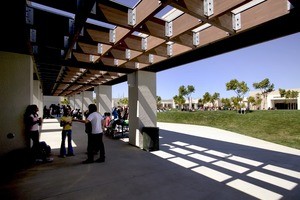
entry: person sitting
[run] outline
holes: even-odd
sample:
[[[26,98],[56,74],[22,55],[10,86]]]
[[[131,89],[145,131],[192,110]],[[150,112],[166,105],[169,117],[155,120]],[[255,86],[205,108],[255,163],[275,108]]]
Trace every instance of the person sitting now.
[[[115,129],[117,125],[122,125],[123,121],[124,121],[121,114],[121,110],[119,109],[117,109],[117,116],[118,117],[114,118],[114,121],[112,125],[112,128]]]
[[[116,120],[118,118],[118,114],[117,109],[115,106],[112,112],[112,116],[113,120]]]
[[[105,120],[104,125],[104,132],[107,134],[109,130],[108,130],[110,127],[111,117],[109,112],[105,112],[104,115],[104,122]]]

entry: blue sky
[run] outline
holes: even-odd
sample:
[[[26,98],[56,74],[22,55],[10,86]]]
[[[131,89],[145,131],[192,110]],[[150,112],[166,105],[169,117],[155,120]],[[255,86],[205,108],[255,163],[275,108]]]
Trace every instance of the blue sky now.
[[[259,82],[268,77],[270,82],[274,83],[275,89],[291,89],[300,88],[300,33],[295,34],[241,49],[224,54],[179,66],[168,70],[162,71],[157,73],[157,95],[164,99],[171,99],[178,94],[178,88],[182,85],[186,86],[191,85],[195,86],[195,91],[192,95],[193,98],[202,98],[205,92],[212,94],[216,92],[220,93],[220,98],[229,98],[235,95],[234,91],[226,91],[226,83],[233,79],[240,81],[245,81],[252,92],[255,89],[251,86],[255,82]],[[128,97],[128,90],[127,81],[113,86],[112,94],[113,98],[119,98]],[[140,0],[113,0],[129,7],[134,7]],[[155,16],[160,17],[173,8],[168,6]]]
[[[186,86],[192,84],[195,88],[195,92],[191,94],[193,98],[202,98],[205,92],[213,93],[218,92],[221,98],[229,98],[235,95],[234,91],[226,91],[226,83],[233,79],[246,82],[251,91],[255,89],[251,86],[255,82],[259,82],[268,77],[270,82],[274,83],[275,89],[291,89],[300,88],[300,33],[296,33],[288,36],[255,45],[227,53],[206,59],[201,60],[176,67],[168,70],[162,71],[157,73],[157,95],[164,99],[171,99],[178,94],[178,88],[182,85]],[[112,93],[113,98],[119,98],[128,97],[128,90],[127,81],[113,86]]]

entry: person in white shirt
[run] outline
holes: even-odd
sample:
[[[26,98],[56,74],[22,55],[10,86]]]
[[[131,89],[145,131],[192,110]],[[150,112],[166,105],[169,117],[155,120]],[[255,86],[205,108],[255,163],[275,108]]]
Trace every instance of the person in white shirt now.
[[[37,160],[38,158],[39,160],[40,144],[40,135],[39,130],[42,123],[42,120],[38,115],[39,108],[34,104],[30,105],[28,105],[24,114],[24,119],[26,135],[30,139],[31,139],[33,143],[31,148],[32,158]],[[28,141],[28,146],[30,146],[30,141]]]
[[[78,121],[85,122],[87,125],[87,123],[91,123],[92,127],[92,129],[91,133],[88,133],[88,157],[85,161],[81,162],[84,164],[93,163],[94,161],[94,156],[95,152],[99,150],[100,152],[100,157],[94,162],[105,162],[105,150],[103,140],[103,133],[105,120],[101,114],[97,112],[97,107],[95,104],[91,104],[88,106],[89,114],[86,120],[75,120]]]

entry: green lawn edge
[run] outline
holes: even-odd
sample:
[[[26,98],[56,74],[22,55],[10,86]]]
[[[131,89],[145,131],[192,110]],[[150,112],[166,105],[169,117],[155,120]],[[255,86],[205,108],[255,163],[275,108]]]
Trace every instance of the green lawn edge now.
[[[160,112],[157,113],[157,122],[163,122],[176,123],[191,124],[212,127],[230,131],[249,136],[271,142],[293,148],[300,149],[300,110],[264,110],[250,111],[245,114],[241,114],[231,110],[203,111],[185,112],[187,111],[170,110],[172,111]]]

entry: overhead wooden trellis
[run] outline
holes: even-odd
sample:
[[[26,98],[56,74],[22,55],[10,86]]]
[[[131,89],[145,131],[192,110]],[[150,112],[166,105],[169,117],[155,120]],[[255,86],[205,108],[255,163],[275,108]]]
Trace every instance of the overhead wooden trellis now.
[[[37,67],[38,76],[42,81],[44,95],[69,96],[86,90],[90,90],[97,85],[111,85],[125,81],[127,74],[139,70],[158,72],[178,65],[218,54],[230,50],[228,42],[239,35],[265,25],[289,15],[295,11],[295,1],[283,0],[167,0],[146,0],[138,1],[134,7],[129,7],[120,4],[116,1],[102,0],[35,0],[26,2],[26,24],[31,51],[34,56]],[[247,36],[252,43],[246,42],[240,46],[245,46],[261,41],[252,39],[258,35],[251,37]],[[190,61],[186,58],[176,64],[183,55],[187,57],[191,55]],[[203,55],[196,56],[197,52],[204,52]],[[214,49],[221,46],[224,50]]]

